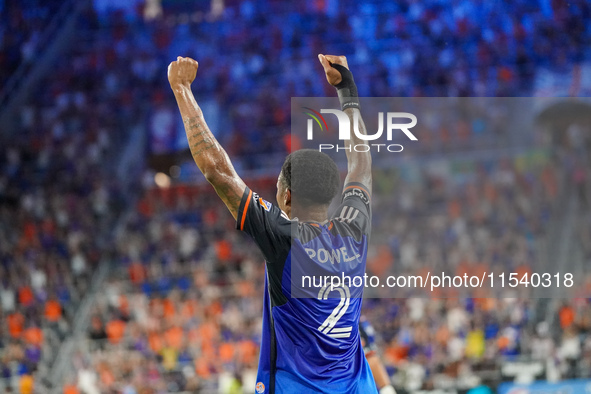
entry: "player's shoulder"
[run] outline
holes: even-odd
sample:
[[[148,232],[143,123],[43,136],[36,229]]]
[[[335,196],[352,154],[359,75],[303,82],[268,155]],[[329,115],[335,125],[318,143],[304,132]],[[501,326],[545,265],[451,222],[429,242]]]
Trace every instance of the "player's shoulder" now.
[[[238,212],[236,226],[239,230],[244,231],[254,236],[260,237],[266,234],[276,236],[280,236],[284,238],[289,237],[291,233],[290,229],[291,223],[286,213],[282,211],[279,207],[264,199],[257,193],[246,187]]]
[[[353,220],[345,219],[338,217],[331,220],[328,226],[329,232],[335,236],[346,237],[354,238],[357,242],[361,241],[364,235],[369,235],[369,225],[364,224],[368,221],[366,219],[358,220],[359,216],[357,217],[353,217]]]
[[[258,208],[275,215],[281,222],[287,221],[289,222],[290,220],[287,214],[276,205],[268,201],[263,198],[257,193],[253,191],[252,196],[253,202]]]
[[[326,227],[327,222],[322,223],[318,222],[306,222],[300,221],[297,217],[292,219],[292,223],[293,233],[294,238],[299,240],[301,244],[306,244],[322,237],[326,237],[330,235]]]

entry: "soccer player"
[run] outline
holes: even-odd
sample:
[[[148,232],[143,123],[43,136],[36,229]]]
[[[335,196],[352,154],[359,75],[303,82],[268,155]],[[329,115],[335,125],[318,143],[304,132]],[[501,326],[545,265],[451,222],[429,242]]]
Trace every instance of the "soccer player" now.
[[[292,292],[298,290],[305,292],[311,289],[295,289],[291,274],[311,272],[335,276],[365,274],[366,256],[371,223],[371,153],[354,151],[351,146],[364,142],[352,132],[353,138],[345,142],[348,167],[341,203],[333,217],[328,216],[328,206],[338,192],[340,177],[336,164],[326,154],[313,150],[302,150],[291,153],[284,162],[277,183],[277,205],[273,205],[248,188],[236,172],[228,156],[210,131],[191,90],[191,86],[199,65],[194,59],[178,57],[168,68],[168,78],[182,116],[191,152],[196,164],[235,218],[237,228],[249,234],[261,250],[266,260],[262,341],[255,393],[377,393],[376,385],[362,348],[359,333],[362,289],[352,289],[346,284],[334,288],[326,285],[315,289],[312,297],[293,297]],[[344,113],[348,116],[353,131],[353,119],[359,120],[359,132],[365,134],[365,126],[360,116],[357,89],[344,56],[318,55],[328,82],[336,88]],[[331,255],[335,264],[323,263],[319,257]]]

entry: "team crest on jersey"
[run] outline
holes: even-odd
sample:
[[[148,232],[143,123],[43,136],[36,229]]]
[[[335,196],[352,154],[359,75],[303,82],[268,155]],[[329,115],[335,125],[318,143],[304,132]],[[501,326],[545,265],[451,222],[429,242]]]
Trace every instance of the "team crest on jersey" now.
[[[272,204],[265,200],[260,197],[257,193],[253,193],[253,197],[255,201],[259,203],[266,211],[270,211]]]
[[[272,204],[265,200],[259,197],[259,203],[266,211],[270,211]]]
[[[264,393],[265,389],[265,387],[263,383],[262,382],[258,382],[256,385],[256,392],[259,394]]]

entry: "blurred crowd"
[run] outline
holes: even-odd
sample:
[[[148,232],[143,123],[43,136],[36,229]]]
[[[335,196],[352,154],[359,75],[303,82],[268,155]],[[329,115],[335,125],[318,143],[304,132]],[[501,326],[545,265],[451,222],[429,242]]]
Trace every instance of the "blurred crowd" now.
[[[378,274],[417,272],[419,268],[435,272],[451,272],[457,275],[479,275],[485,272],[539,271],[545,269],[547,234],[553,214],[557,208],[560,180],[565,170],[544,151],[533,151],[520,156],[482,161],[440,161],[437,166],[427,166],[412,176],[407,173],[408,169],[386,169],[387,177],[376,176],[374,201],[376,214],[373,223],[375,250],[368,263],[368,269]],[[392,272],[393,261],[396,267]]]
[[[37,98],[23,112],[23,126],[18,135],[3,136],[1,140],[4,147],[0,156],[0,277],[0,391],[9,392],[11,387],[16,392],[31,393],[33,383],[18,383],[23,379],[37,373],[45,379],[62,341],[67,338],[73,323],[72,319],[91,282],[91,277],[101,259],[109,259],[109,230],[120,213],[121,203],[117,188],[103,164],[110,142],[104,131],[95,130],[90,126],[91,118],[86,117],[83,103],[74,104],[69,97],[48,101],[42,96]]]
[[[0,138],[0,245],[0,392],[37,393],[49,384],[51,368],[61,346],[72,331],[75,313],[88,290],[94,273],[101,260],[109,258],[111,230],[124,205],[124,198],[110,172],[113,168],[107,159],[119,138],[111,134],[113,118],[101,117],[100,109],[94,106],[92,95],[101,92],[75,88],[77,79],[82,77],[80,69],[72,73],[70,59],[62,59],[60,65],[63,71],[43,80],[42,87],[19,110],[15,130],[4,130]],[[1,77],[4,83],[20,62],[29,61],[37,50],[35,46],[48,20],[57,10],[61,2],[48,1],[0,2],[2,23],[0,62],[2,68]],[[112,113],[112,106],[106,105],[108,113]]]
[[[468,389],[484,382],[494,388],[499,381],[516,378],[504,373],[503,363],[513,361],[541,362],[542,367],[531,378],[551,380],[588,378],[591,364],[590,313],[591,277],[583,266],[568,265],[575,261],[585,264],[588,260],[588,242],[584,230],[588,231],[588,199],[591,182],[591,167],[586,166],[590,150],[587,126],[582,131],[587,137],[547,150],[534,150],[509,158],[437,161],[437,165],[422,164],[422,172],[415,168],[388,169],[384,173],[374,172],[374,218],[372,229],[374,248],[368,259],[368,273],[380,276],[410,274],[425,276],[426,272],[479,276],[484,273],[515,272],[520,279],[526,274],[574,272],[578,288],[561,296],[561,302],[541,303],[537,297],[556,297],[556,293],[532,288],[511,289],[506,285],[502,290],[496,282],[496,289],[444,292],[436,289],[429,298],[399,289],[395,299],[367,299],[364,304],[364,313],[382,339],[383,356],[396,386],[409,391],[421,389]],[[570,254],[563,257],[574,261],[555,260],[553,237],[564,229],[557,220],[565,217],[565,204],[573,200],[579,204],[575,210],[577,238],[585,253],[582,259]],[[386,296],[392,289],[380,293],[379,289],[373,294]]]
[[[584,21],[591,16],[591,8],[585,0],[540,2],[531,0],[486,2],[458,1],[450,8],[441,0],[387,2],[378,0],[359,3],[348,0],[332,0],[289,3],[263,0],[227,1],[222,12],[215,13],[198,2],[163,2],[160,18],[145,20],[142,4],[118,10],[115,3],[101,7],[96,26],[92,26],[95,61],[90,65],[105,76],[112,89],[120,89],[147,118],[147,128],[154,134],[174,134],[180,128],[167,82],[162,76],[167,64],[178,56],[191,56],[199,61],[200,66],[194,88],[198,100],[202,103],[210,126],[228,149],[231,157],[241,157],[246,168],[257,167],[253,154],[285,153],[290,142],[280,140],[277,135],[288,135],[290,97],[333,96],[332,88],[325,82],[317,61],[317,53],[346,53],[362,96],[381,97],[433,96],[531,96],[536,72],[541,66],[565,71],[587,57],[591,30]],[[174,138],[169,149],[179,149]]]
[[[24,1],[10,0],[0,1],[0,87],[4,87],[10,76],[17,70],[20,65],[33,62],[43,40],[43,33],[53,15],[58,11],[62,1],[54,0],[28,0]]]
[[[423,389],[460,389],[467,390],[483,384],[494,390],[500,381],[511,381],[517,378],[523,383],[535,380],[559,381],[565,379],[590,378],[589,369],[591,362],[590,318],[591,306],[587,299],[576,299],[565,303],[548,315],[549,321],[559,321],[559,331],[553,332],[548,321],[535,322],[533,318],[536,304],[535,299],[493,298],[441,299],[410,298],[406,299],[370,299],[365,301],[364,310],[368,320],[373,321],[382,341],[379,347],[382,351],[382,356],[395,386],[405,392]],[[519,362],[529,366],[541,365],[530,375],[526,374],[525,379],[517,373],[511,373],[507,367],[512,362]]]
[[[231,393],[247,383],[257,365],[263,271],[260,255],[243,235],[229,231],[234,222],[211,192],[184,190],[144,194],[138,173],[124,185],[114,176],[122,149],[136,127],[155,134],[166,128],[176,132],[178,118],[165,76],[166,65],[178,55],[192,56],[201,63],[195,90],[211,125],[231,156],[241,160],[244,168],[256,168],[255,154],[285,153],[289,148],[289,123],[290,97],[333,95],[316,63],[318,52],[346,53],[363,96],[527,96],[539,66],[563,70],[584,59],[591,34],[589,2],[582,0],[472,2],[461,0],[448,7],[446,1],[355,2],[348,0],[290,2],[233,0],[220,12],[212,12],[204,2],[164,2],[161,15],[146,21],[143,1],[117,10],[117,2],[104,1],[79,15],[77,40],[18,111],[15,128],[0,137],[0,391],[30,394],[45,384],[58,349],[72,331],[75,314],[90,285],[100,261],[113,261],[118,267],[93,309],[86,345],[80,347],[63,390],[67,393],[210,391],[222,385]],[[478,167],[466,183],[425,172],[418,180],[408,181],[403,174],[385,174],[375,182],[379,192],[399,194],[398,204],[389,208],[399,215],[392,225],[376,217],[377,228],[392,227],[369,268],[377,273],[425,265],[500,264],[513,268],[534,263],[557,197],[556,162],[524,168],[508,160]],[[585,376],[570,361],[580,359],[583,367],[589,364],[589,305],[578,299],[555,310],[562,329],[558,337],[547,326],[531,323],[531,302],[469,300],[465,302],[408,299],[366,302],[366,313],[378,331],[386,363],[399,386],[434,385],[434,375],[473,378],[469,371],[481,360],[502,356],[555,357],[559,377]],[[43,30],[62,2],[0,0],[0,87],[22,63],[31,62],[43,38]],[[591,178],[583,165],[576,163],[571,177],[584,186]],[[112,232],[123,212],[130,213],[117,240]],[[579,219],[582,237],[590,231],[588,215]],[[273,197],[272,182],[259,187]],[[141,194],[139,204],[129,206]]]
[[[227,229],[234,227],[234,220],[215,201],[211,190],[200,189],[198,193],[170,194],[172,205],[162,203],[161,196],[148,196],[139,203],[138,214],[129,219],[117,243],[118,258],[115,262],[117,267],[93,309],[88,335],[90,342],[81,346],[74,362],[78,376],[70,376],[86,393],[199,392],[217,392],[221,375],[227,376],[229,385],[239,385],[244,371],[256,371],[260,336],[262,297],[260,281],[265,272],[258,253],[243,235]],[[80,373],[94,375],[92,379],[80,380]]]

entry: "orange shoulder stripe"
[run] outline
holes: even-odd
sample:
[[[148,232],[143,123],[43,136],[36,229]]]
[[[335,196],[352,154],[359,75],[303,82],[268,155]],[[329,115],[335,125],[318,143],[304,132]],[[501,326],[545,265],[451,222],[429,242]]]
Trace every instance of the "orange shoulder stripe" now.
[[[240,230],[242,231],[244,229],[244,225],[247,211],[249,206],[250,201],[252,197],[252,190],[249,190],[249,194],[244,208],[241,220]]]

